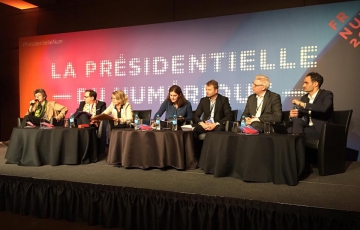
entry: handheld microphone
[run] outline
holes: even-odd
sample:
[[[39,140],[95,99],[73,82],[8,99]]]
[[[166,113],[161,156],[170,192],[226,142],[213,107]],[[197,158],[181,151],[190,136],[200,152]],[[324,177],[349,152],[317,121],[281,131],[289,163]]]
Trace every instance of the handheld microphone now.
[[[34,102],[31,102],[30,105],[34,105],[37,101],[38,103],[38,99],[35,99]]]

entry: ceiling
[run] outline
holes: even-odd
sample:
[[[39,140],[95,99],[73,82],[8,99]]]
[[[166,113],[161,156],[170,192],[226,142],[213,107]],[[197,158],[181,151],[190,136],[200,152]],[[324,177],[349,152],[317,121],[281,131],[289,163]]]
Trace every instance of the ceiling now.
[[[61,7],[68,6],[74,6],[91,4],[100,3],[98,2],[115,1],[113,0],[26,0],[26,2],[28,2],[39,7],[41,9],[48,9]],[[0,16],[4,16],[9,15],[22,13],[25,11],[38,11],[39,9],[37,8],[22,10],[15,8],[0,2]]]

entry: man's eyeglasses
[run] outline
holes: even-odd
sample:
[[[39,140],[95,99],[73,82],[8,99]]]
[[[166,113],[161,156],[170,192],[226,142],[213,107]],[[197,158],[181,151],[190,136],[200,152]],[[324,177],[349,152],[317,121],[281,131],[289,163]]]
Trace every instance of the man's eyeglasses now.
[[[84,98],[89,98],[91,96],[84,96]]]
[[[264,86],[262,85],[258,85],[254,83],[252,83],[252,86],[256,87],[260,86]]]

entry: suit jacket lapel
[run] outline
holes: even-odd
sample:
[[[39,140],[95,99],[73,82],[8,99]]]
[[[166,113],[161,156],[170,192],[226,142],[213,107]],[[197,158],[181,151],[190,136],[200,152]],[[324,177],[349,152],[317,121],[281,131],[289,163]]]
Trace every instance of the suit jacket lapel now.
[[[320,97],[322,90],[319,89],[319,90],[313,102],[314,104],[319,97]]]
[[[261,111],[260,115],[263,114],[263,113],[265,109],[267,101],[268,102],[270,95],[270,94],[267,90],[266,92],[263,99]]]
[[[251,99],[250,106],[251,104],[250,110],[251,116],[255,116],[256,112],[257,104],[257,98],[255,93]]]
[[[219,109],[221,106],[221,101],[219,95],[218,95],[216,99],[214,111],[214,120],[216,116],[216,115],[219,110]]]

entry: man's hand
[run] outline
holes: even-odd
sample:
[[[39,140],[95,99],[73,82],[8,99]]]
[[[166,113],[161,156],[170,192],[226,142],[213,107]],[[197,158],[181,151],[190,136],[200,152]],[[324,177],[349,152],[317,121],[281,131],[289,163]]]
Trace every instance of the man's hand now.
[[[292,103],[298,106],[305,107],[305,103],[299,100],[295,99],[294,100],[293,98]]]
[[[290,118],[298,117],[298,113],[299,114],[297,109],[291,109],[290,112],[290,116],[289,114]]]
[[[203,122],[200,122],[199,125],[201,125],[203,129],[207,130],[208,124]]]
[[[252,118],[248,117],[245,118],[246,121],[246,125],[251,125],[252,121]]]
[[[208,131],[212,131],[216,126],[216,124],[214,123],[208,123],[207,126],[207,128],[203,128]]]

